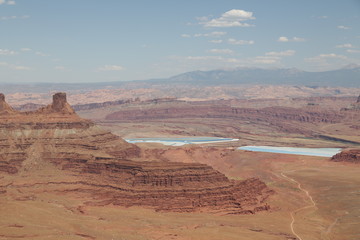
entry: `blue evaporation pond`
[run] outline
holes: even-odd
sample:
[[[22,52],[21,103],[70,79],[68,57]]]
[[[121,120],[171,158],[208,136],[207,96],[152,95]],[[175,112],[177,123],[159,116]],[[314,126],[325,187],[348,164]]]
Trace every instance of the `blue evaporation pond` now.
[[[186,138],[137,138],[125,139],[127,142],[132,143],[160,143],[166,145],[177,146],[181,146],[187,144],[195,144],[210,143],[221,142],[238,141],[238,139],[228,138],[208,137],[188,137]]]
[[[240,147],[237,149],[244,150],[260,152],[268,152],[275,153],[290,154],[299,155],[314,156],[327,157],[331,157],[341,151],[341,148],[306,148],[286,147],[281,147],[261,146],[242,146],[244,147]]]

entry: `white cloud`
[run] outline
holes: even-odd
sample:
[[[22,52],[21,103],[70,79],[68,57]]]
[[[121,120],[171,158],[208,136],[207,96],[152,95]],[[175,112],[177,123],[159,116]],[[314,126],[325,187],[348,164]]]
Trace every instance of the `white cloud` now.
[[[209,42],[218,44],[223,42],[223,40],[219,39],[213,39],[215,40],[210,40]]]
[[[50,56],[51,55],[38,51],[34,53],[39,56],[46,57]]]
[[[28,48],[21,48],[20,50],[24,52],[32,51],[32,49]]]
[[[188,56],[184,58],[182,57],[173,57],[173,59],[178,60],[182,60],[189,61],[187,60],[194,61],[200,61],[204,63],[210,61],[214,63],[214,62],[219,63],[237,63],[241,60],[234,58],[230,58],[219,56]]]
[[[329,17],[327,16],[323,15],[325,16],[320,16],[317,18],[322,19],[327,19]]]
[[[106,65],[104,66],[99,68],[98,70],[101,71],[118,71],[125,70],[125,68],[119,65]]]
[[[279,37],[277,41],[282,42],[302,42],[306,41],[306,39],[297,37],[289,38],[284,36],[280,36],[282,37]]]
[[[337,45],[336,48],[354,48],[354,46],[352,44],[348,43],[345,44]]]
[[[202,17],[197,17],[196,19],[200,22],[204,22],[209,20],[208,17],[204,16]]]
[[[259,56],[247,59],[252,63],[259,64],[264,64],[268,65],[270,64],[274,65],[274,64],[278,65],[282,63],[281,62],[282,57],[284,57],[293,56],[296,52],[293,50],[286,50],[288,51],[274,52],[269,52],[265,53],[265,56]]]
[[[181,37],[186,38],[190,38],[192,36],[188,34],[181,34]]]
[[[318,57],[323,58],[336,58],[343,59],[347,59],[347,57],[343,55],[333,54],[335,53],[332,53],[328,54],[322,54],[318,55]]]
[[[206,27],[247,27],[254,26],[247,23],[244,23],[244,21],[255,19],[255,17],[253,17],[253,12],[250,12],[238,9],[233,9],[231,10],[226,12],[221,15],[221,17],[212,19],[209,20],[207,17],[198,18],[200,24],[204,25]]]
[[[276,65],[280,65],[283,57],[293,56],[296,52],[297,51],[291,50],[288,50],[279,52],[272,51],[274,52],[269,52],[265,53],[265,56],[259,56],[251,58],[248,59],[249,62],[255,64],[262,64],[271,65],[269,64]]]
[[[333,54],[335,53],[331,53],[327,54],[321,54],[317,56],[309,58],[306,58],[305,61],[310,62],[321,63],[325,63],[327,60],[332,59],[337,59],[344,60],[349,59],[345,56],[343,55]]]
[[[279,37],[278,41],[281,42],[287,42],[290,40],[286,37],[282,36],[280,37]]]
[[[224,13],[222,16],[222,18],[229,19],[254,19],[253,14],[252,12],[248,12],[243,10],[233,9],[229,11]]]
[[[182,65],[187,65],[188,67],[192,67],[196,66],[196,69],[201,70],[207,70],[216,68],[229,67],[235,67],[239,65],[241,61],[240,59],[220,56],[190,56],[184,57],[176,56],[171,58],[177,62]]]
[[[280,59],[279,57],[267,56],[258,56],[249,60],[252,60],[252,62],[262,64],[275,64],[279,63]]]
[[[293,37],[292,40],[292,41],[297,42],[302,42],[306,41],[306,39],[297,37]]]
[[[234,52],[232,50],[228,49],[211,49],[207,52],[218,54],[233,54]]]
[[[264,55],[269,56],[278,56],[276,57],[285,56],[292,56],[297,52],[293,50],[286,50],[288,51],[276,52],[268,52]]]
[[[202,33],[195,34],[194,37],[219,37],[223,36],[227,34],[227,32],[214,31],[214,32],[202,34]]]
[[[261,65],[280,65],[281,58],[276,56],[260,56],[248,58],[238,58],[219,56],[188,56],[186,57],[176,56],[169,59],[176,61],[177,66],[182,66],[186,69],[192,68],[193,70],[195,65],[197,70],[204,70],[229,68],[244,67],[255,67]]]
[[[0,55],[4,55],[8,56],[15,55],[18,53],[16,52],[11,50],[5,49],[0,49]]]
[[[229,44],[238,45],[251,45],[255,43],[253,40],[238,40],[231,38],[229,38],[228,41]]]
[[[31,68],[26,66],[16,65],[10,64],[6,62],[0,62],[0,66],[1,66],[14,70],[31,70]]]
[[[6,21],[7,20],[24,19],[30,18],[31,17],[27,15],[19,16],[12,15],[14,16],[12,16],[6,16],[0,17],[0,20]]]
[[[17,16],[4,16],[0,18],[2,20],[11,20],[16,19],[19,17]]]
[[[341,25],[336,27],[339,29],[347,30],[352,29],[350,27]]]
[[[246,57],[242,58],[238,57],[233,57],[233,55],[207,55],[203,56],[170,56],[165,64],[169,64],[169,66],[176,66],[177,72],[183,72],[195,70],[202,70],[227,69],[231,69],[241,67],[269,67],[267,66],[276,67],[281,67],[283,66],[281,62],[282,56],[266,56]]]
[[[15,65],[14,66],[13,64],[12,69],[17,70],[30,70],[31,68],[30,67]]]
[[[347,49],[346,52],[351,53],[360,53],[360,50],[351,49]]]
[[[354,58],[350,58],[346,56],[333,53],[328,53],[326,54],[320,54],[316,56],[308,58],[305,58],[304,61],[310,63],[311,68],[312,68],[317,71],[322,71],[334,69],[350,64],[357,63],[355,64],[359,63],[359,59]],[[353,49],[348,49],[351,50]]]
[[[201,69],[212,69],[226,66],[229,67],[234,66],[238,66],[239,63],[240,65],[241,60],[236,58],[231,58],[219,56],[189,56],[184,59],[186,60],[188,64],[192,64],[193,65],[194,64],[188,61],[192,61],[192,62],[196,61],[196,66],[201,66]]]
[[[6,0],[0,0],[0,5],[4,4],[11,5],[15,5],[16,4],[14,0],[4,1]]]

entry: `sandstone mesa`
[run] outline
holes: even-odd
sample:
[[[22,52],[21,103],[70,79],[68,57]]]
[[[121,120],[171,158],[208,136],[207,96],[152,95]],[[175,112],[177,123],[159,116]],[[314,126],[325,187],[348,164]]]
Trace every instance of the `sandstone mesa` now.
[[[135,145],[126,142],[117,136],[96,126],[93,122],[80,118],[74,111],[67,102],[65,93],[58,93],[53,96],[53,103],[33,112],[20,112],[16,111],[6,103],[4,94],[0,94],[0,174],[38,176],[59,172],[68,176],[62,180],[50,175],[51,181],[35,180],[21,184],[14,184],[10,183],[0,186],[0,194],[6,194],[8,185],[13,188],[34,187],[34,191],[40,191],[33,186],[42,186],[43,191],[53,192],[59,194],[72,194],[76,193],[91,199],[85,203],[91,205],[107,205],[111,204],[125,207],[136,206],[150,207],[156,210],[185,212],[202,211],[229,214],[252,214],[258,211],[270,210],[270,206],[266,203],[266,199],[274,193],[260,179],[252,178],[242,181],[229,180],[225,175],[204,164],[192,163],[158,162],[141,161],[141,149]]]

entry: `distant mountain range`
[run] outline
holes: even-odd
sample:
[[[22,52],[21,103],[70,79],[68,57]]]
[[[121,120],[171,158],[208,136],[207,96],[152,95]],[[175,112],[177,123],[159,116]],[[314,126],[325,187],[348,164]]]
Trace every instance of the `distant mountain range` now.
[[[318,86],[325,87],[323,86],[336,87],[360,87],[360,65],[350,65],[346,67],[338,70],[319,72],[307,72],[295,68],[285,69],[271,69],[249,68],[241,68],[229,70],[197,71],[184,73],[167,79],[165,82],[195,84],[208,85],[231,84],[243,84],[288,85],[311,86],[317,87]]]
[[[20,84],[8,84],[0,83],[0,92],[11,93],[19,91],[36,92],[59,91],[85,91],[108,88],[128,88],[128,89],[153,87],[157,85],[183,85],[206,86],[242,84],[247,85],[283,85],[298,86],[321,87],[360,87],[360,65],[351,64],[341,69],[329,71],[317,72],[307,72],[295,68],[285,69],[238,68],[229,70],[195,71],[189,72],[162,79],[155,79],[131,81],[106,82],[94,83],[42,83]]]

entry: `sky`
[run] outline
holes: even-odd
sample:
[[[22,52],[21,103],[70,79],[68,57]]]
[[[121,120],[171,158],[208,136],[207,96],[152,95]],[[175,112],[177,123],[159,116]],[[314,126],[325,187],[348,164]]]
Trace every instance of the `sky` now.
[[[56,82],[99,82],[140,80],[156,78],[165,78],[186,72],[198,70],[232,69],[244,67],[273,68],[296,68],[307,71],[322,71],[338,69],[351,64],[360,64],[360,0],[206,0],[78,0],[0,0],[0,82],[5,83]]]

